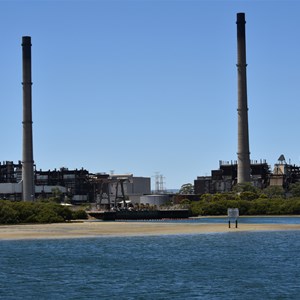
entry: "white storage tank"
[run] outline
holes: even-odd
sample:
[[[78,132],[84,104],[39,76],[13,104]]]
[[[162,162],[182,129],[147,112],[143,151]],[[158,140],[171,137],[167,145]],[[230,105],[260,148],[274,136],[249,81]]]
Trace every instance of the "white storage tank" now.
[[[169,195],[145,195],[140,197],[140,204],[145,204],[160,206],[166,204],[169,200],[170,199]]]

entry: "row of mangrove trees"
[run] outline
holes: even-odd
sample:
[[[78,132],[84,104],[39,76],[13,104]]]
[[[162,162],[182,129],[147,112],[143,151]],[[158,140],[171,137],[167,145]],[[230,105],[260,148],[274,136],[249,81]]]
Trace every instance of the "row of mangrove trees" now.
[[[282,187],[276,186],[271,187],[261,190],[254,187],[251,184],[237,185],[232,192],[211,194],[204,194],[200,196],[197,201],[192,201],[188,199],[181,199],[180,203],[185,207],[190,209],[193,216],[202,215],[227,215],[227,208],[239,208],[240,215],[283,215],[300,214],[300,183],[291,184],[288,190],[284,190]]]
[[[64,222],[77,219],[86,219],[87,215],[85,211],[81,209],[73,211],[68,207],[50,201],[24,202],[14,202],[6,200],[0,200],[0,224],[14,224],[37,223],[55,223]]]

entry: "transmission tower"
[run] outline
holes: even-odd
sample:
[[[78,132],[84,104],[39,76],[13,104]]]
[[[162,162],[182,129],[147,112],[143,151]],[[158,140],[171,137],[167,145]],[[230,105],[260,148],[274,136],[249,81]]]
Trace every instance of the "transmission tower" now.
[[[154,175],[155,181],[155,192],[156,194],[160,194],[164,193],[165,189],[165,183],[164,181],[165,177],[161,174],[159,172],[155,172],[155,177]]]

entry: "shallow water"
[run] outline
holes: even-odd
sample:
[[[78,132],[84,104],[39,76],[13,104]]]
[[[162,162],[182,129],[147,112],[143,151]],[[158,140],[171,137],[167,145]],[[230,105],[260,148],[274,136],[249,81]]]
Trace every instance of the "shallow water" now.
[[[7,299],[200,299],[299,299],[300,289],[298,281],[300,276],[300,231],[279,231],[277,232],[257,232],[215,233],[195,235],[140,237],[91,238],[85,239],[0,241],[0,299]]]
[[[255,216],[250,216],[248,217],[242,216],[238,218],[238,223],[243,224],[300,224],[300,216],[269,216],[265,217]],[[145,221],[146,222],[154,222],[181,223],[226,223],[228,222],[228,218],[224,216],[220,217],[202,217],[198,218],[180,219],[159,220]],[[130,220],[129,222],[133,222],[135,221]],[[142,222],[139,220],[135,222]],[[124,222],[124,220],[121,221]]]

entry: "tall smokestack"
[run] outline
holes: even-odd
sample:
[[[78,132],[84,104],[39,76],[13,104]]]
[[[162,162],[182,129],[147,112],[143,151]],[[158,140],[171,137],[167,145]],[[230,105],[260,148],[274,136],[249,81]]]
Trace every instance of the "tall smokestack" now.
[[[237,159],[238,157],[237,166],[237,183],[241,183],[250,182],[250,157],[249,144],[248,121],[247,91],[246,66],[247,68],[246,59],[246,52],[245,29],[245,13],[238,13],[237,16],[237,60],[238,82],[238,146]]]
[[[23,200],[26,201],[34,200],[35,193],[34,182],[34,171],[33,150],[32,127],[32,90],[31,67],[31,37],[25,35],[22,39],[22,52],[23,74],[23,83],[22,81],[23,89],[23,144],[22,167],[23,196]]]

